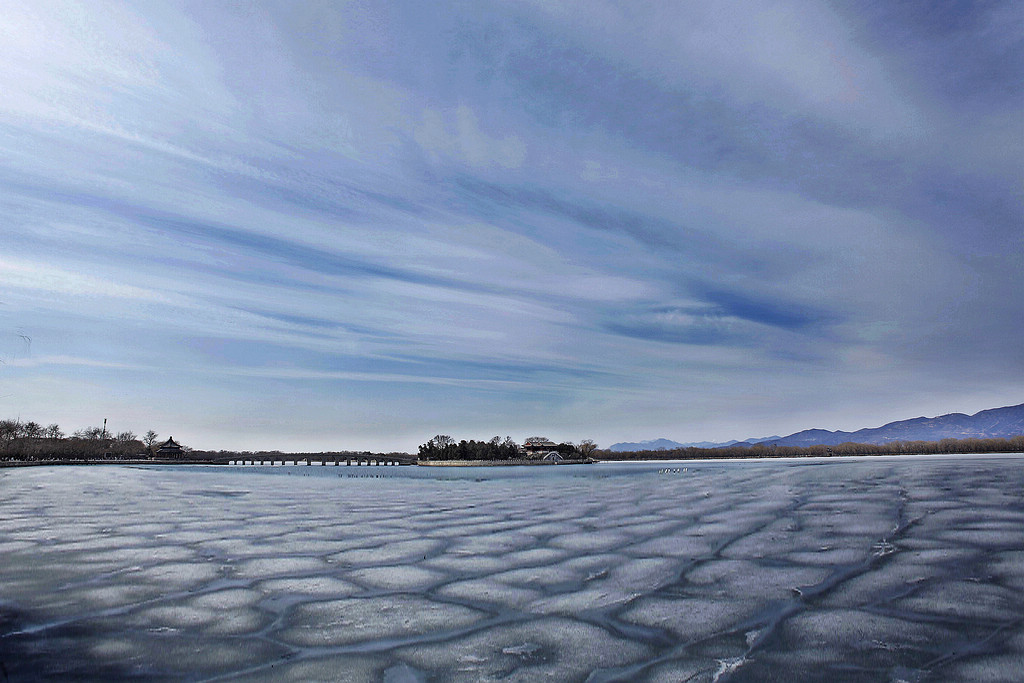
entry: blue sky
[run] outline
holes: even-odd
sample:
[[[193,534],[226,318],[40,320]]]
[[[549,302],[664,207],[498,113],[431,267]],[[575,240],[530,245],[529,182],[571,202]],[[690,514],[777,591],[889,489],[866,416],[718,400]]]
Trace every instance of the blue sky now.
[[[411,450],[437,432],[472,438],[506,435],[611,442],[661,437],[692,441],[786,434],[804,428],[854,429],[918,415],[969,412],[1024,401],[1024,83],[1024,5],[1017,2],[638,2],[269,2],[5,3],[0,18],[0,414],[76,429],[109,420],[113,429],[154,430],[198,448]]]

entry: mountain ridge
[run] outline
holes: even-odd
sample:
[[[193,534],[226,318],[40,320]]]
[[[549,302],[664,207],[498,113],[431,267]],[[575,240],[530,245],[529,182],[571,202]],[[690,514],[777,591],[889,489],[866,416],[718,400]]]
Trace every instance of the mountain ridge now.
[[[708,441],[680,443],[666,438],[661,438],[636,442],[624,442],[613,444],[607,449],[616,452],[622,452],[652,450],[669,450],[692,447],[699,448],[717,448],[746,443],[751,445],[780,438],[779,436],[763,437],[743,440],[732,440],[725,442],[714,442]]]
[[[690,447],[709,448],[766,443],[784,446],[836,445],[847,442],[875,444],[879,445],[896,441],[937,441],[947,438],[961,439],[976,438],[1008,438],[1024,434],[1024,403],[1020,404],[983,410],[971,415],[960,413],[951,413],[934,417],[918,417],[890,422],[878,427],[864,428],[854,431],[830,430],[815,428],[804,430],[782,437],[778,436],[725,442],[699,442],[683,444],[666,439],[614,444],[608,449],[614,451],[647,450],[667,450]],[[661,444],[652,448],[651,444]]]

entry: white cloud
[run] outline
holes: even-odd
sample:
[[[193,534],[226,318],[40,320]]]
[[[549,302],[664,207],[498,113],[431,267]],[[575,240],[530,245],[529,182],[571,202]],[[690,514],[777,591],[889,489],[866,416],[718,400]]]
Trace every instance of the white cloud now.
[[[54,356],[30,357],[15,358],[4,361],[5,366],[11,368],[41,368],[49,366],[78,367],[106,369],[114,370],[157,371],[158,367],[126,363],[106,361],[91,358],[58,355]]]
[[[897,86],[881,61],[859,45],[841,18],[822,3],[794,0],[779,2],[737,3],[724,1],[693,3],[632,3],[624,5],[606,0],[556,3],[525,0],[532,10],[557,22],[559,31],[567,33],[616,63],[624,63],[656,80],[664,87],[721,96],[743,106],[768,104],[779,109],[831,120],[860,134],[890,140],[927,135],[928,123],[925,116]]]
[[[527,157],[527,148],[520,138],[514,134],[499,137],[489,135],[482,130],[476,113],[467,104],[460,104],[452,111],[440,111],[429,108],[423,112],[422,121],[413,134],[417,143],[436,161],[444,160],[457,162],[478,170],[494,167],[505,169],[516,169],[522,167]]]
[[[183,302],[179,297],[160,291],[112,281],[91,275],[64,269],[43,261],[28,261],[13,259],[9,257],[0,257],[0,276],[7,287],[29,290],[72,297],[100,297],[168,304]]]

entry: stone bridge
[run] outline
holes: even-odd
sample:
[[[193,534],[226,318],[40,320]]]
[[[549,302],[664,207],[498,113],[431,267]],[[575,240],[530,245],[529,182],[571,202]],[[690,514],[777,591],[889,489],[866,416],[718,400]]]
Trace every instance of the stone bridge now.
[[[295,466],[386,466],[415,465],[417,460],[415,456],[399,455],[344,454],[346,455],[317,455],[296,457],[285,455],[256,455],[219,461],[223,464],[241,466],[282,466],[286,465]]]

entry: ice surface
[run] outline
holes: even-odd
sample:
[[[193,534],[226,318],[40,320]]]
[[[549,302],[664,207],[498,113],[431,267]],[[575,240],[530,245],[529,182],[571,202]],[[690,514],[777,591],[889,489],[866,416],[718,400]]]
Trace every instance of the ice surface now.
[[[351,595],[360,589],[353,584],[331,576],[313,576],[309,577],[270,579],[257,584],[257,588],[264,594],[281,595],[334,596],[339,597]]]
[[[668,536],[642,541],[623,548],[623,551],[643,555],[658,555],[688,559],[693,559],[710,555],[716,546],[715,540],[687,532],[682,533],[678,532]]]
[[[423,565],[432,568],[461,575],[472,575],[487,574],[504,569],[511,564],[506,560],[515,554],[504,555],[500,554],[491,555],[467,553],[460,551],[436,556],[424,561]]]
[[[119,678],[171,678],[173,673],[184,669],[199,675],[209,675],[219,671],[229,671],[272,662],[280,658],[286,651],[280,646],[254,638],[248,639],[220,636],[210,633],[152,633],[144,632],[110,639],[98,639],[91,648],[94,655],[100,655],[102,660],[124,668],[130,673]],[[154,648],[154,641],[160,644]]]
[[[253,545],[253,549],[258,550],[264,555],[273,553],[282,554],[319,555],[327,555],[348,549],[346,544],[337,541],[311,536],[296,538],[290,536],[282,539],[269,539]]]
[[[112,548],[88,554],[89,561],[110,563],[115,566],[132,565],[146,565],[172,561],[189,560],[196,557],[196,552],[188,548],[170,545],[163,546],[147,546]]]
[[[535,681],[540,680],[563,681],[584,679],[587,673],[598,669],[642,660],[651,651],[648,646],[614,636],[602,629],[588,623],[560,618],[548,618],[522,623],[492,627],[455,640],[426,645],[422,644],[399,650],[397,655],[419,669],[430,672],[439,680],[464,681],[498,680],[507,681]]]
[[[717,560],[700,564],[685,574],[685,591],[690,594],[710,597],[755,599],[761,601],[786,599],[794,595],[793,589],[816,584],[826,579],[830,573],[827,567],[767,564],[761,561]]]
[[[554,565],[557,568],[564,568],[575,574],[587,575],[599,572],[606,573],[612,567],[622,564],[630,559],[629,555],[612,553],[599,553],[582,555],[569,558]]]
[[[490,603],[506,607],[520,608],[540,598],[541,591],[515,586],[489,579],[472,579],[450,583],[436,591],[439,596],[460,601],[466,601],[472,604],[481,603]]]
[[[822,541],[817,538],[809,543],[807,539],[801,536],[794,521],[789,518],[783,518],[771,522],[768,527],[743,536],[726,546],[721,552],[722,556],[729,558],[761,558],[801,551],[819,547]]]
[[[66,594],[73,602],[78,604],[83,608],[108,609],[138,604],[158,597],[161,593],[160,587],[149,585],[133,585],[119,580],[116,584],[104,586],[87,586],[68,590]]]
[[[619,617],[625,621],[670,631],[684,642],[705,638],[713,634],[729,630],[737,626],[754,615],[758,609],[750,603],[742,600],[696,598],[681,599],[643,598],[631,604]]]
[[[678,562],[672,559],[660,558],[638,558],[629,560],[611,568],[607,578],[599,578],[602,585],[614,585],[622,589],[644,594],[652,592],[665,585],[677,581],[680,571],[680,566]]]
[[[663,463],[582,467],[472,469],[382,468],[387,477],[342,477],[336,468],[75,468],[23,468],[0,471],[0,651],[10,680],[63,679],[415,680],[693,680],[1016,680],[1024,657],[1024,456],[958,460],[934,458],[693,464],[678,473],[657,474]]]
[[[416,540],[402,541],[380,545],[356,548],[329,556],[330,560],[340,565],[356,565],[388,563],[396,563],[406,561],[413,561],[425,559],[442,548],[443,544],[437,540],[424,539]]]
[[[1024,597],[1018,592],[1000,586],[983,584],[976,581],[945,581],[924,586],[911,596],[895,602],[900,608],[922,613],[945,617],[954,620],[970,620],[1000,622],[1011,624],[1019,621],[1024,613]]]
[[[921,666],[943,654],[936,644],[955,640],[956,634],[949,629],[933,623],[919,623],[873,613],[851,610],[822,611],[796,615],[784,624],[782,637],[796,650],[813,650],[857,651],[863,655],[860,661],[869,666],[894,666],[901,656],[913,653],[911,658],[902,657],[902,661]]]
[[[398,565],[392,566],[371,567],[348,572],[345,577],[363,585],[375,588],[404,591],[421,590],[438,583],[446,579],[446,574],[421,567],[413,566]]]
[[[552,545],[573,551],[596,552],[616,549],[628,544],[631,539],[628,534],[618,531],[594,531],[592,532],[579,532],[561,535],[553,538],[549,541]]]
[[[976,546],[982,548],[997,548],[1018,549],[1024,547],[1024,529],[1007,527],[998,529],[981,529],[977,528],[959,529],[952,529],[937,533],[935,538],[951,542],[956,545]]]
[[[1021,672],[1024,672],[1024,654],[1005,654],[1007,655],[981,656],[965,661],[956,663],[942,671],[942,675],[950,680],[967,681],[974,683],[1006,683],[1020,680]]]
[[[172,531],[159,534],[157,536],[161,543],[170,545],[175,544],[183,545],[205,541],[211,539],[211,534],[206,531]]]
[[[838,566],[862,563],[871,556],[871,549],[867,547],[855,548],[835,547],[834,541],[829,541],[816,550],[791,553],[785,556],[786,561],[798,564],[832,566]]]
[[[192,607],[181,605],[157,606],[137,613],[132,620],[133,624],[144,628],[159,629],[182,629],[207,625],[217,619],[217,612],[212,609]]]
[[[659,664],[647,670],[642,680],[652,683],[678,683],[682,681],[689,683],[711,683],[720,665],[718,661],[710,658],[698,658],[691,655],[681,660],[671,661]]]
[[[546,522],[531,525],[521,529],[522,532],[529,534],[535,537],[547,537],[572,534],[578,532],[579,528],[576,524],[569,522]]]
[[[410,636],[461,628],[481,619],[484,615],[480,612],[463,606],[451,605],[411,596],[394,595],[368,599],[346,599],[302,604],[293,609],[279,637],[284,642],[307,647],[319,647]]]
[[[248,589],[235,588],[209,592],[192,598],[191,603],[200,607],[221,610],[227,610],[235,608],[254,606],[262,597],[259,592]]]
[[[821,599],[822,604],[829,607],[864,607],[879,604],[886,604],[895,599],[915,592],[928,582],[944,574],[942,566],[911,563],[891,562],[880,567],[874,571],[859,574],[838,585]]]
[[[237,563],[234,568],[238,576],[248,578],[261,578],[275,576],[282,576],[312,574],[324,571],[328,565],[323,559],[312,557],[289,557],[272,557],[251,559]]]
[[[167,587],[172,590],[179,590],[208,582],[222,575],[224,568],[220,565],[212,562],[197,561],[193,562],[168,562],[141,569],[133,576],[133,580],[138,579]]]
[[[383,681],[387,663],[379,658],[346,654],[294,661],[282,660],[255,671],[249,671],[241,678],[245,681],[275,683],[280,682],[315,683],[361,683],[365,681]]]
[[[220,539],[211,539],[203,542],[200,547],[205,552],[232,559],[239,559],[251,557],[266,556],[270,551],[265,546],[256,544],[250,539],[244,538],[225,537]]]
[[[499,573],[492,575],[493,580],[506,583],[535,588],[540,588],[558,586],[570,582],[582,580],[582,575],[569,572],[564,568],[549,566],[528,567]]]
[[[569,615],[579,615],[593,609],[602,609],[621,604],[641,595],[652,592],[676,580],[679,574],[678,562],[663,558],[644,558],[625,561],[609,568],[591,572],[585,576],[581,590],[561,593],[560,595],[542,598],[530,604],[529,608],[535,612],[545,614],[555,613]]]
[[[502,554],[532,548],[536,543],[536,539],[532,536],[520,533],[508,534],[474,536],[461,536],[453,539],[450,548],[451,552],[466,554]],[[452,524],[458,524],[454,520]]]
[[[999,557],[988,563],[989,570],[1005,585],[1020,590],[1024,590],[1024,549],[1017,551],[1012,551],[1004,553]]]

